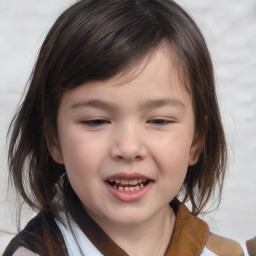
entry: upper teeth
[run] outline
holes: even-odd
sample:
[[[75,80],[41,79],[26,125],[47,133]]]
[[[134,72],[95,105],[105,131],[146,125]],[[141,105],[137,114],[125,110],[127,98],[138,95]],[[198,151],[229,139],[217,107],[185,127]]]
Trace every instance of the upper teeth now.
[[[145,187],[144,186],[142,183],[140,185],[132,187],[126,187],[114,185],[114,188],[120,190],[118,191],[123,191],[127,192],[131,191],[129,192],[137,191]]]
[[[129,185],[127,184],[132,185],[136,185],[142,182],[144,182],[147,180],[145,179],[137,178],[129,180],[127,179],[122,179],[124,178],[118,179],[119,178],[115,179],[111,179],[108,181],[113,182],[117,183],[115,184]]]

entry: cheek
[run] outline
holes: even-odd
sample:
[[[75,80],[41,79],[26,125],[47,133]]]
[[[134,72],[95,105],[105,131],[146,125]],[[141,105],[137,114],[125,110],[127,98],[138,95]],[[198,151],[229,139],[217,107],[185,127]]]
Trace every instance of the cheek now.
[[[92,144],[91,148],[90,145],[85,143],[84,144],[80,142],[79,144],[75,144],[73,148],[71,145],[69,149],[64,151],[63,153],[64,163],[66,167],[67,171],[69,170],[73,172],[79,173],[89,173],[98,167],[99,167],[100,163],[100,153],[98,149],[94,146]]]
[[[171,136],[171,137],[160,140],[155,145],[155,152],[159,157],[159,161],[163,163],[167,166],[168,166],[169,164],[170,168],[176,166],[177,169],[181,168],[182,169],[187,169],[188,165],[189,158],[191,145],[191,140],[192,139],[179,136]]]
[[[158,141],[157,145],[155,148],[155,162],[157,163],[159,172],[159,177],[161,178],[164,185],[163,189],[168,190],[168,194],[174,196],[178,193],[183,183],[187,173],[189,157],[190,149],[190,139],[188,140],[183,138],[182,140],[180,136],[178,137],[171,137],[162,141]]]
[[[159,176],[161,176],[163,186],[162,189],[162,194],[166,194],[168,201],[171,201],[179,192],[184,182],[187,173],[188,165],[188,160],[189,150],[185,147],[180,146],[176,145],[171,146],[168,144],[162,148],[162,152],[161,159],[159,159]]]
[[[74,172],[79,180],[79,176],[85,176],[90,175],[90,171],[91,172],[98,167],[96,166],[99,165],[99,159],[102,154],[99,147],[97,143],[88,137],[84,136],[83,133],[66,131],[60,139],[61,143],[61,147],[64,164],[66,168],[68,174],[73,175]]]
[[[83,143],[78,141],[77,143],[70,146],[68,150],[65,151],[64,156],[64,163],[69,180],[74,190],[82,202],[84,203],[88,201],[88,197],[92,197],[91,193],[92,189],[97,189],[98,181],[100,176],[99,175],[101,168],[101,159],[99,156],[100,152],[97,148],[97,151],[95,145],[88,143]]]

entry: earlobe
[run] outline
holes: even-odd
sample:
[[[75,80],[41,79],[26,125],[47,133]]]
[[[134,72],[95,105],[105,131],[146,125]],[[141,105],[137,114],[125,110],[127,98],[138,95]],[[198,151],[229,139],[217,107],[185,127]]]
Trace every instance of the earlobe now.
[[[198,138],[198,136],[196,136],[196,138],[194,140],[190,150],[188,165],[189,166],[195,165],[198,161],[199,158],[202,151],[203,145],[202,139]]]
[[[48,150],[51,156],[56,163],[60,164],[64,164],[64,163],[61,150],[59,143],[57,139],[52,137],[51,135],[47,135],[46,138],[46,142]]]
[[[190,152],[188,166],[191,166],[196,164],[199,158],[200,153],[197,152],[197,150],[192,150],[192,148]]]

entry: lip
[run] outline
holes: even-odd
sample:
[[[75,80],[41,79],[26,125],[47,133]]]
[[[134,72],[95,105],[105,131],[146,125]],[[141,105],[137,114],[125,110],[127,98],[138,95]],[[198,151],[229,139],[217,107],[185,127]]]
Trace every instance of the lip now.
[[[144,175],[134,173],[132,174],[118,173],[120,174],[113,175],[106,178],[105,183],[106,186],[111,195],[122,202],[133,202],[138,201],[144,197],[146,195],[153,185],[154,181],[148,177]],[[109,183],[109,180],[114,180],[117,179],[125,179],[129,180],[136,179],[148,180],[147,184],[142,188],[138,190],[134,191],[126,191],[128,192],[118,190]]]
[[[129,179],[127,180],[138,178],[149,180],[153,180],[152,179],[144,175],[137,173],[133,173],[129,174],[125,173],[121,173],[113,175],[107,177],[105,180],[118,179]]]

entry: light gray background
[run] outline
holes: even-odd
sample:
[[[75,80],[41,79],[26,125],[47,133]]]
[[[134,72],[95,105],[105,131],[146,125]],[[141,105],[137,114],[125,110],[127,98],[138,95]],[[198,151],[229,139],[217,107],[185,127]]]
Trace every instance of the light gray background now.
[[[223,194],[223,198],[220,208],[209,215],[206,219],[209,223],[212,231],[224,236],[237,240],[244,246],[244,242],[256,235],[256,90],[256,0],[183,0],[178,2],[193,16],[206,37],[213,59],[216,72],[217,88],[229,146],[230,157],[228,173]],[[5,143],[7,128],[28,78],[41,43],[53,22],[63,9],[75,1],[67,0],[0,0],[0,178],[0,254],[15,233],[15,204],[11,192],[7,198],[7,179],[8,174],[7,165],[6,143]],[[23,224],[32,215],[26,210],[23,214]]]

